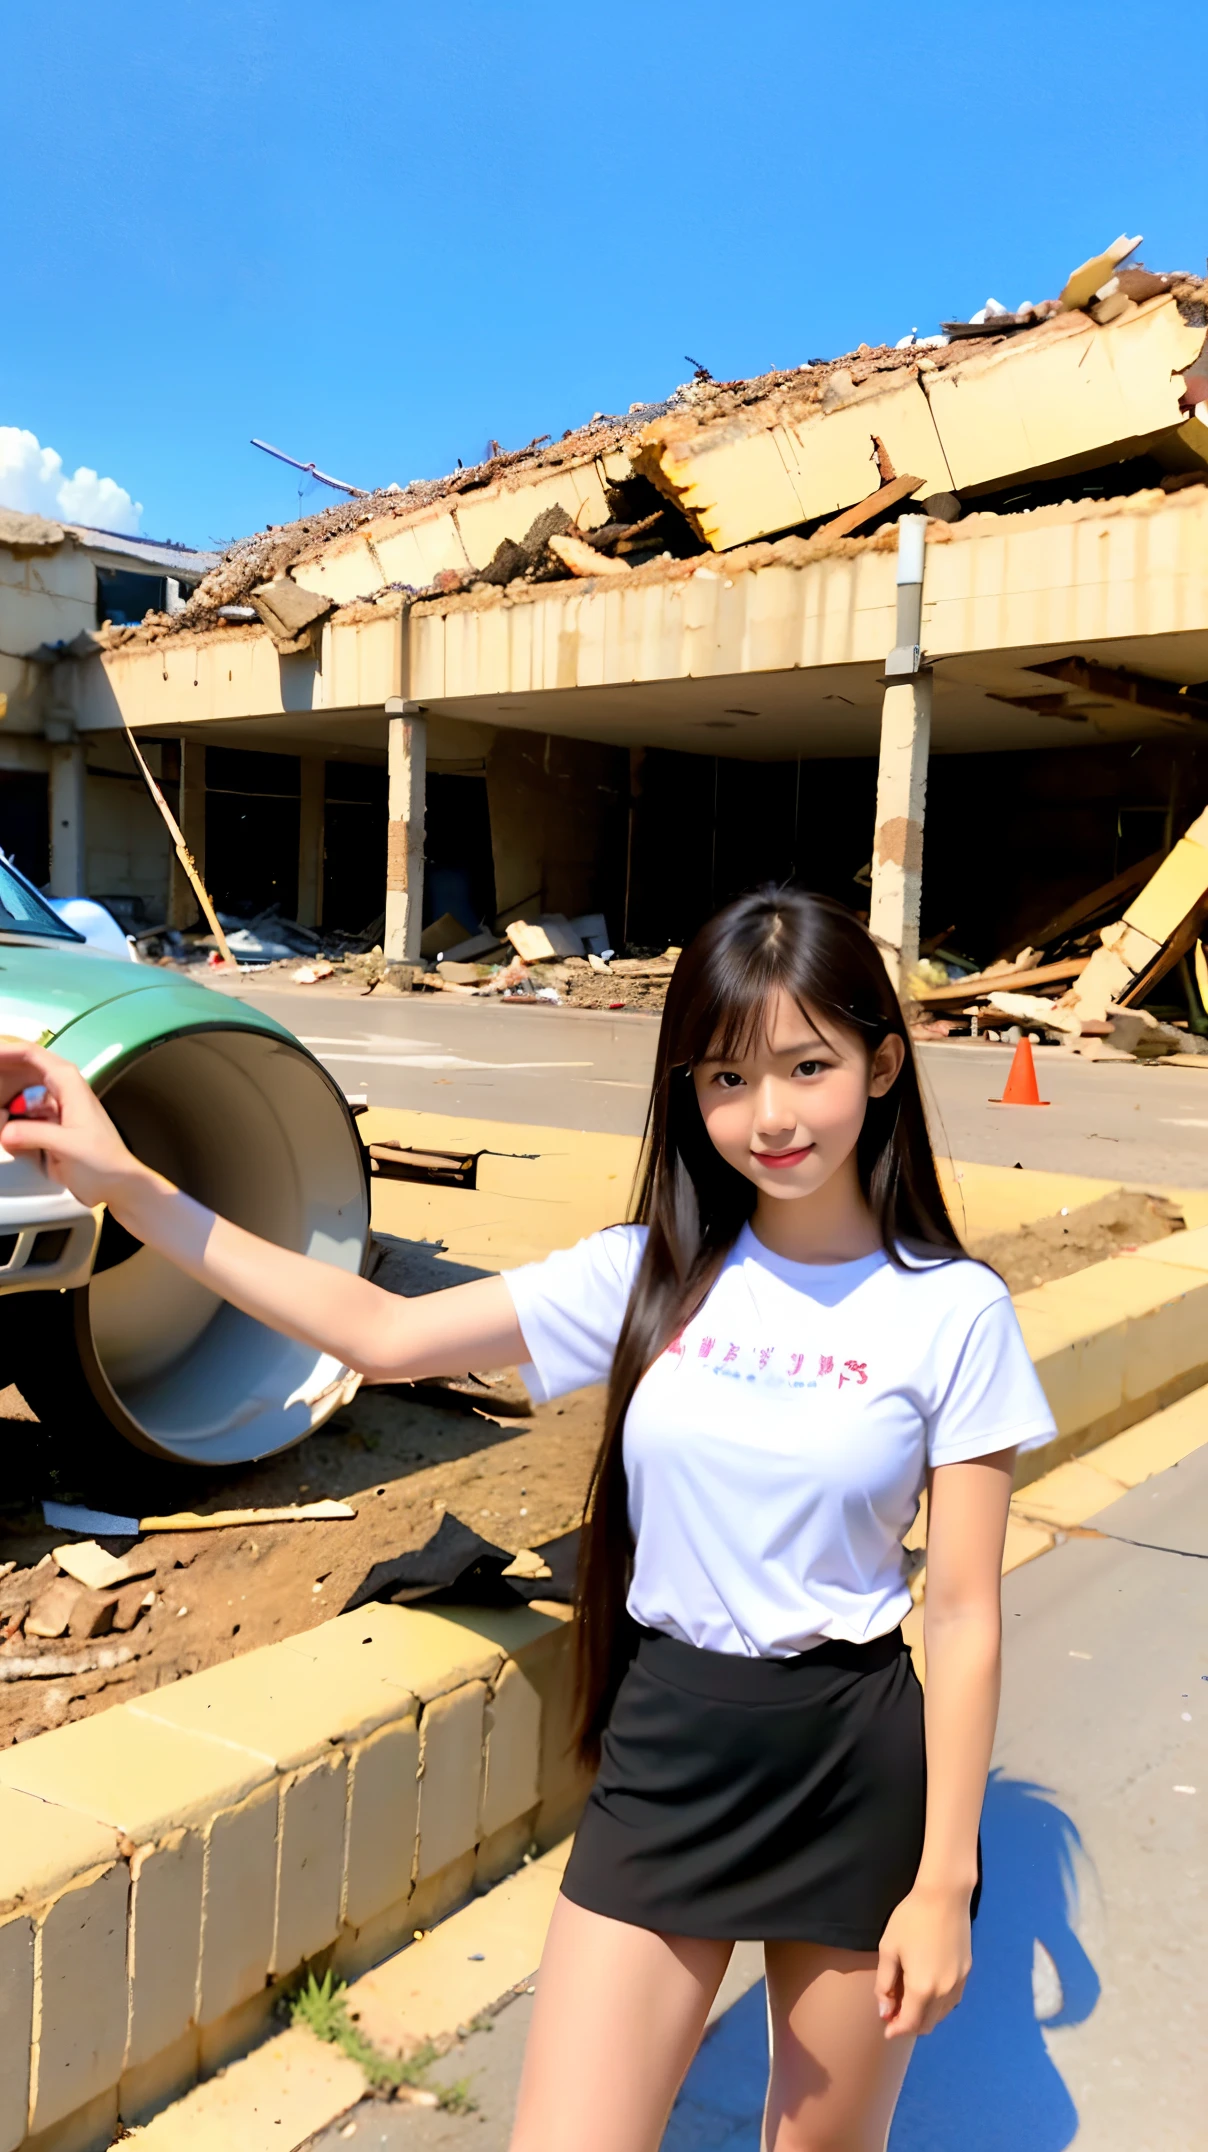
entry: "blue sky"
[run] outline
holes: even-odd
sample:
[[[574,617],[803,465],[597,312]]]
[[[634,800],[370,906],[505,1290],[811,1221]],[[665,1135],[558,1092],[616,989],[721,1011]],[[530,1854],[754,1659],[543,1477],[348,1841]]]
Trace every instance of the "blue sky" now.
[[[5,15],[3,336],[0,340],[0,428],[24,429],[72,475],[82,465],[141,502],[143,531],[206,546],[298,513],[297,479],[247,445],[253,433],[362,486],[437,474],[480,457],[490,436],[509,446],[666,393],[687,376],[686,352],[728,377],[935,328],[941,315],[1055,294],[1073,264],[1124,230],[1144,232],[1149,266],[1203,269],[1207,237],[1204,100],[1178,96],[1185,23],[1115,0],[826,4],[600,0],[595,7],[475,0],[440,9],[387,0],[179,5],[51,0]],[[45,509],[62,476],[12,434],[6,489]],[[69,498],[77,515],[115,502],[84,481]]]

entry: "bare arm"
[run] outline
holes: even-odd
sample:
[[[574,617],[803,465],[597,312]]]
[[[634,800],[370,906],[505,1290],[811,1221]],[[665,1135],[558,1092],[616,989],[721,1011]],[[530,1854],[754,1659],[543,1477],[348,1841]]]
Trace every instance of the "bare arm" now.
[[[913,1889],[892,1915],[882,1941],[877,1993],[888,2037],[928,2031],[959,2001],[971,1962],[969,1900],[977,1879],[977,1834],[997,1719],[1001,1652],[1001,1566],[1015,1455],[1012,1449],[970,1462],[941,1466],[930,1475],[925,1605],[927,1802],[923,1853]]]
[[[311,1344],[376,1381],[465,1371],[472,1365],[507,1365],[527,1357],[524,1341],[503,1279],[491,1277],[413,1299],[403,1299],[357,1277],[266,1241],[217,1216],[135,1159],[75,1066],[39,1048],[0,1047],[0,1097],[6,1102],[27,1085],[43,1084],[50,1096],[35,1118],[5,1119],[0,1141],[12,1154],[42,1152],[48,1172],[91,1208],[103,1203],[132,1234],[242,1310],[287,1336]]]

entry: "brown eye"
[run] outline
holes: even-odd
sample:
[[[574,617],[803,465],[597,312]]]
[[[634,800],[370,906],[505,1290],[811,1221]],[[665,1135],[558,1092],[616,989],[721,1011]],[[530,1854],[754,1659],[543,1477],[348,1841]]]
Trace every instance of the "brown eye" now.
[[[798,1064],[794,1071],[794,1076],[804,1076],[809,1077],[821,1072],[825,1065],[815,1060],[804,1060]]]

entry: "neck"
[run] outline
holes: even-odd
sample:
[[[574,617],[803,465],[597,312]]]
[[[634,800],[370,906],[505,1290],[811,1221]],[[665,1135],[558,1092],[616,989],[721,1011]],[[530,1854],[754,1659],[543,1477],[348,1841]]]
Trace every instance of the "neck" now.
[[[790,1261],[823,1265],[857,1259],[880,1250],[882,1243],[879,1229],[861,1190],[854,1154],[820,1187],[804,1197],[787,1200],[760,1193],[750,1222],[757,1238],[768,1250]]]

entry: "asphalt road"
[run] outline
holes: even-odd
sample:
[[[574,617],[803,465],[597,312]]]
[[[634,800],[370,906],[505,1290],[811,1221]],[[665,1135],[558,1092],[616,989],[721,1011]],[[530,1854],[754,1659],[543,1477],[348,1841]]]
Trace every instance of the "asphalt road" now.
[[[376,1105],[616,1133],[641,1132],[657,1037],[658,1017],[430,997],[369,997],[274,987],[243,978],[221,990],[272,1013],[312,1047],[348,1092],[365,1094]],[[1002,1091],[1011,1057],[1010,1048],[956,1043],[920,1048],[937,1147],[951,1156],[984,1162],[1063,1171],[1154,1186],[1208,1187],[1208,1056],[1202,1071],[1122,1062],[1087,1063],[1049,1048],[1036,1051],[1042,1095],[1052,1102],[1041,1109],[1004,1109],[989,1102]]]
[[[1094,1521],[1105,1537],[1075,1537],[1005,1580],[1005,1688],[995,1762],[984,1814],[985,1895],[975,1933],[975,1966],[961,2008],[915,2051],[888,2148],[895,2152],[1187,2152],[1203,2142],[1201,1959],[1208,1909],[1204,1805],[1208,1798],[1208,1448],[1115,1502]],[[524,1998],[433,2069],[433,2083],[464,2081],[477,2109],[467,2116],[366,2103],[314,2142],[328,2152],[345,2143],[402,2152],[504,2152],[530,2006]],[[691,2070],[664,2141],[664,2152],[756,2152],[768,2057],[761,1983],[720,2016]]]

